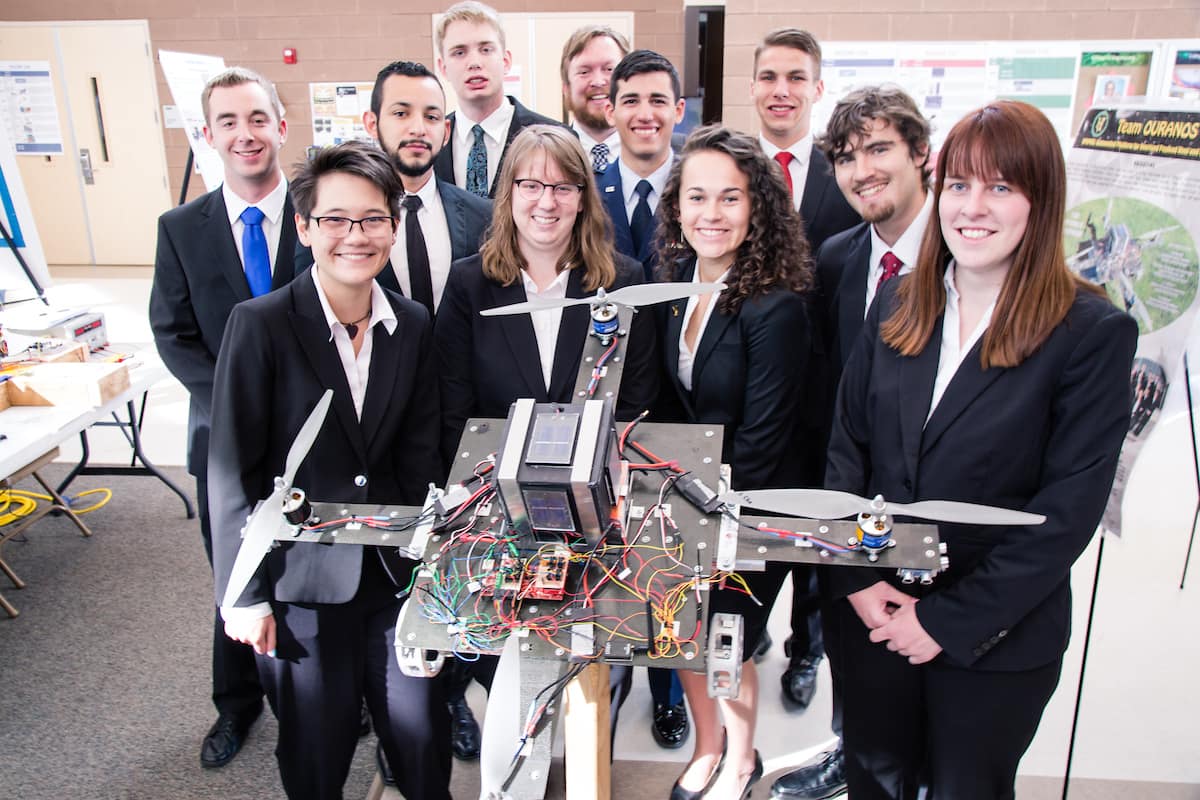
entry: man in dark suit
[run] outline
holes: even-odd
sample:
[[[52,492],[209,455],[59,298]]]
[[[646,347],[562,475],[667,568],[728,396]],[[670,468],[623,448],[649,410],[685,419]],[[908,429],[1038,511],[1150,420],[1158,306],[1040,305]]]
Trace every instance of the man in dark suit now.
[[[793,28],[783,28],[769,32],[755,50],[751,92],[761,124],[760,142],[766,154],[779,164],[804,224],[811,251],[815,253],[828,237],[861,222],[836,187],[827,159],[813,141],[811,118],[813,105],[823,96],[824,86],[820,76],[821,52],[819,44],[809,32]],[[813,568],[804,566],[793,569],[792,635],[785,647],[791,661],[781,680],[786,705],[802,710],[808,706],[815,692],[817,669],[824,653]]]
[[[635,50],[620,60],[611,73],[606,118],[621,140],[620,156],[596,180],[601,200],[613,224],[615,249],[641,263],[646,281],[652,283],[657,259],[653,246],[658,206],[673,164],[672,133],[683,117],[684,109],[679,76],[674,66],[663,55],[647,50]],[[659,745],[673,750],[683,745],[691,728],[681,686],[673,670],[649,667],[648,675],[652,701],[652,736]],[[609,674],[613,688],[612,717],[613,725],[631,685],[631,668],[614,666]]]
[[[439,407],[430,315],[422,305],[384,290],[373,280],[386,262],[395,233],[400,187],[391,161],[374,146],[353,142],[322,150],[298,172],[292,183],[298,237],[312,248],[316,264],[285,289],[240,305],[231,315],[215,373],[209,482],[212,486],[213,538],[217,599],[224,599],[241,542],[239,531],[256,502],[269,493],[300,428],[327,389],[334,391],[331,409],[294,479],[315,501],[421,504],[429,482],[439,480],[443,469],[437,448]],[[270,550],[232,605],[221,605],[227,635],[254,647],[269,700],[280,724],[276,755],[284,789],[291,800],[340,798],[357,742],[363,697],[404,796],[449,800],[449,725],[439,681],[402,675],[393,648],[397,619],[415,564],[392,548],[294,543]]]
[[[435,176],[433,165],[449,139],[449,125],[445,113],[445,96],[439,81],[426,66],[413,62],[393,62],[378,72],[371,98],[371,109],[363,114],[364,127],[392,159],[404,189],[398,233],[389,262],[377,278],[380,285],[422,303],[433,315],[440,303],[451,262],[476,254],[491,219],[492,203]],[[296,254],[296,274],[313,264],[312,251],[300,244]]]
[[[864,317],[880,285],[914,268],[931,211],[932,195],[928,192],[930,128],[912,98],[897,86],[867,86],[852,91],[837,104],[820,145],[834,168],[836,181],[844,197],[865,222],[828,238],[817,253],[817,269],[826,340],[836,376],[840,374],[860,334]],[[809,765],[777,779],[771,791],[775,800],[809,800],[832,797],[845,789],[844,756],[840,741],[842,730],[842,685],[838,625],[825,626],[824,645],[829,658],[833,688],[833,730],[839,737],[839,745]],[[828,589],[828,568],[818,569],[823,614],[829,616],[832,601]]]
[[[657,209],[674,161],[671,139],[674,128],[683,118],[684,108],[678,73],[666,58],[650,50],[637,50],[622,58],[612,76],[608,117],[622,139],[622,154],[597,181],[604,207],[612,220],[617,250],[642,262],[647,282],[654,280],[653,271],[656,261],[653,244]]]
[[[210,566],[213,555],[206,474],[215,364],[228,318],[235,304],[289,283],[293,273],[289,263],[296,239],[293,208],[277,158],[288,131],[274,85],[249,70],[234,67],[210,79],[201,97],[206,121],[204,136],[223,161],[225,179],[221,188],[160,216],[155,269],[148,313],[160,356],[170,371],[189,391],[188,470],[196,479],[201,530]],[[220,715],[204,739],[200,758],[203,767],[220,767],[237,755],[247,731],[261,713],[263,692],[250,648],[226,638],[220,619],[214,613],[213,701]]]
[[[441,180],[455,184],[481,197],[494,197],[500,168],[509,144],[521,129],[534,124],[560,125],[557,121],[533,112],[503,92],[503,78],[511,67],[511,55],[506,48],[504,32],[497,11],[474,0],[466,0],[450,7],[440,18],[435,34],[438,70],[455,91],[460,110],[449,115],[451,141],[435,161],[435,172]]]
[[[574,31],[564,45],[560,67],[562,77],[564,102],[573,117],[571,128],[577,134],[584,149],[591,159],[593,171],[599,176],[621,155],[622,140],[607,115],[610,100],[611,74],[617,64],[630,50],[628,40],[620,33],[605,25],[587,25]]]

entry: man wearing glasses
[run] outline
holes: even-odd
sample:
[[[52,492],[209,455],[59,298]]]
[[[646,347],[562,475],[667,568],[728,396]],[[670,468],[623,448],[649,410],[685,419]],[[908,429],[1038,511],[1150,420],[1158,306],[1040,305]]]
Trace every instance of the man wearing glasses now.
[[[386,264],[395,237],[401,187],[391,159],[372,145],[354,142],[321,150],[291,181],[298,237],[313,250],[314,266],[281,291],[243,303],[233,311],[217,362],[214,390],[210,463],[217,599],[224,597],[241,541],[239,531],[256,502],[271,491],[273,476],[281,474],[292,441],[326,389],[334,391],[331,408],[293,483],[316,501],[421,504],[429,483],[442,477],[436,421],[439,411],[430,315],[423,305],[382,289],[374,279]],[[360,702],[364,697],[397,784],[404,797],[447,800],[450,769],[449,722],[440,681],[402,676],[393,649],[396,622],[415,564],[390,548],[344,545],[330,547],[300,543],[271,550],[234,604],[221,609],[229,636],[254,647],[266,691],[279,722],[277,756],[283,787],[291,800],[340,798],[358,740]]]

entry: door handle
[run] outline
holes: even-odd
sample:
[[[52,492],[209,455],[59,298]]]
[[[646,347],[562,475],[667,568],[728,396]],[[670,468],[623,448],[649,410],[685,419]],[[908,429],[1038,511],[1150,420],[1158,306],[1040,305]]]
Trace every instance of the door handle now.
[[[85,184],[93,186],[95,182],[90,151],[85,148],[80,148],[79,153],[79,161],[82,174]]]

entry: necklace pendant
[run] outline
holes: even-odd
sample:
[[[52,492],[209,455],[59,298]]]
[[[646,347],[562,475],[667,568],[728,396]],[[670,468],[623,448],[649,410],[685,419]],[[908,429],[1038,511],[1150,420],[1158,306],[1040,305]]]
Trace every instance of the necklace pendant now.
[[[352,341],[357,336],[358,330],[358,325],[352,323],[344,325],[344,326],[349,337]]]

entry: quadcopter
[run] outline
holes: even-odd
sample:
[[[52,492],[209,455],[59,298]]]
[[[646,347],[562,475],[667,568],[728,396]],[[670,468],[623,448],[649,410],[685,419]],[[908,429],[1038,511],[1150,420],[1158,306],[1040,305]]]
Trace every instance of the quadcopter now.
[[[749,591],[738,572],[762,571],[770,561],[893,568],[905,583],[931,583],[949,564],[935,525],[894,522],[895,515],[947,522],[1001,525],[1041,524],[1043,516],[973,504],[931,500],[904,504],[822,489],[723,491],[732,478],[721,464],[721,426],[617,421],[614,415],[630,325],[638,307],[724,289],[722,284],[639,284],[585,298],[539,299],[480,312],[488,316],[587,304],[592,321],[570,404],[515,400],[506,419],[468,419],[445,489],[431,485],[422,507],[354,505],[313,500],[291,482],[324,422],[333,394],[327,390],[297,434],[272,492],[250,515],[222,605],[233,605],[275,542],[390,546],[419,563],[396,627],[395,654],[405,674],[433,677],[449,656],[472,660],[489,653],[500,657],[484,723],[480,800],[539,798],[545,793],[554,730],[565,686],[591,663],[646,665],[705,671],[711,696],[737,696],[743,659],[741,615],[707,613],[708,592],[721,585]]]

